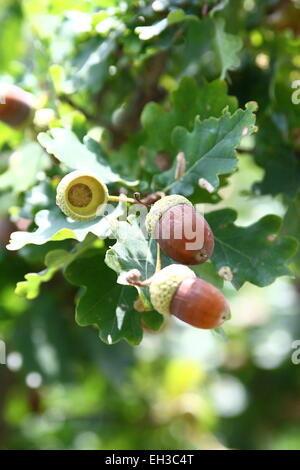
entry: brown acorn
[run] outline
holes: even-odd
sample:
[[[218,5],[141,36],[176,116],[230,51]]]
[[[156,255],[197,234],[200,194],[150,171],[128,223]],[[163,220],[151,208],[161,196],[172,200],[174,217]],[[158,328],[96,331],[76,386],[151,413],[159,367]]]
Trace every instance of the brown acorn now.
[[[168,254],[173,259],[184,264],[191,265],[202,264],[210,258],[214,249],[214,240],[213,233],[209,225],[202,215],[195,209],[190,201],[181,195],[173,195],[169,196],[165,196],[154,204],[146,218],[146,223],[149,234],[158,242],[162,250]]]
[[[8,84],[0,84],[0,120],[6,124],[14,128],[18,128],[23,126],[30,122],[33,118],[36,103],[33,95],[16,86]]]
[[[230,311],[229,306],[224,296],[219,290],[209,283],[197,277],[193,271],[186,266],[173,264],[163,269],[154,275],[153,279],[150,285],[150,295],[153,306],[159,313],[166,314],[171,314],[183,321],[195,327],[206,329],[217,328],[226,320],[230,317]]]

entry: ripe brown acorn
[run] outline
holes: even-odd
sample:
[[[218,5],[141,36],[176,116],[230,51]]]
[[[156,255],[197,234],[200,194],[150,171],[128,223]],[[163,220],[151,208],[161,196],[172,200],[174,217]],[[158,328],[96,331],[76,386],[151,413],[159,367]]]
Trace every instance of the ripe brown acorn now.
[[[16,86],[8,84],[4,85],[0,83],[0,120],[6,124],[14,128],[18,128],[23,126],[30,122],[33,117],[34,113],[35,105],[35,100],[34,96],[20,88]]]
[[[168,266],[155,274],[150,285],[150,295],[153,306],[159,313],[166,314],[171,314],[183,321],[191,325],[199,328],[208,329],[219,327],[222,323],[230,317],[230,311],[229,306],[224,296],[219,290],[209,283],[197,277],[193,271],[186,266],[173,264]]]
[[[190,201],[184,197],[179,195],[171,195],[163,198],[155,203],[151,209],[146,219],[146,224],[150,234],[159,244],[162,250],[168,254],[173,259],[184,264],[191,265],[202,264],[210,258],[214,249],[214,240],[213,233],[209,225],[202,215],[195,209]]]

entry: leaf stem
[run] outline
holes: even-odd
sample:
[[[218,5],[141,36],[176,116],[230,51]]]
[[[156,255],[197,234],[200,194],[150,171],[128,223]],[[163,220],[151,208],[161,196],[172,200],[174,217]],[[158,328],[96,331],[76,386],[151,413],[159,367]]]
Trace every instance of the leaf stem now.
[[[157,250],[156,263],[156,267],[155,271],[156,273],[161,270],[161,249],[159,244],[157,244]]]
[[[115,196],[109,195],[108,198],[109,201],[118,202],[125,202],[129,203],[134,204],[137,202],[136,199],[132,198],[129,198],[123,195],[117,196]]]

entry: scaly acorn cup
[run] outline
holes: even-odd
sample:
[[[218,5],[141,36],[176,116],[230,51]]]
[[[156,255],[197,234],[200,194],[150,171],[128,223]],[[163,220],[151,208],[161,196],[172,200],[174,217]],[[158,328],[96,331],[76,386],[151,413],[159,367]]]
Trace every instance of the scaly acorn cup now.
[[[209,225],[201,214],[195,209],[190,201],[181,195],[172,195],[164,197],[155,203],[152,207],[146,218],[146,227],[151,237],[157,241],[163,251],[167,253],[172,259],[184,264],[191,265],[202,264],[210,258],[214,249],[214,240],[213,233]]]
[[[56,203],[60,208],[64,214],[77,221],[89,221],[99,216],[104,212],[109,196],[107,187],[97,175],[77,170],[65,176],[60,182],[57,187]]]
[[[16,86],[9,84],[0,84],[0,120],[11,127],[16,129],[24,127],[32,122],[37,104],[34,96],[31,94]]]
[[[174,315],[181,320],[191,325],[199,328],[208,329],[219,327],[222,323],[230,317],[230,311],[228,303],[222,293],[211,284],[197,277],[193,271],[186,266],[173,264],[166,267],[156,273],[151,281],[150,288],[150,296],[153,307],[160,313]]]

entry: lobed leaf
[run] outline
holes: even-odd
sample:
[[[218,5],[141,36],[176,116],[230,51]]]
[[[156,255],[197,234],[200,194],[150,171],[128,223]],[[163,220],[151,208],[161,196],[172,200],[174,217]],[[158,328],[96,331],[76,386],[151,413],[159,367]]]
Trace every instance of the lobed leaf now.
[[[178,193],[187,196],[192,195],[199,187],[199,178],[205,179],[213,189],[217,189],[220,183],[219,176],[231,173],[237,168],[237,159],[235,154],[235,150],[244,136],[249,135],[255,131],[255,117],[254,112],[257,106],[256,103],[247,103],[245,110],[239,109],[232,115],[226,110],[220,118],[210,118],[203,121],[196,117],[194,128],[191,133],[183,127],[176,127],[172,133],[174,147],[179,151],[184,152],[186,160],[186,170],[179,180],[175,180],[176,166],[175,161],[171,169],[163,173],[155,178],[156,185],[164,189],[165,192]]]
[[[68,218],[57,208],[50,210],[42,210],[36,214],[35,221],[37,228],[34,232],[19,231],[11,233],[11,238],[9,243],[6,248],[12,251],[20,249],[29,244],[41,245],[50,241],[60,241],[70,238],[80,241],[84,240],[88,233],[92,233],[100,238],[106,238],[111,232],[111,225],[116,218],[122,215],[124,210],[123,203],[121,203],[115,208],[108,206],[108,215],[105,217],[102,216],[90,221],[84,222],[78,222]]]
[[[80,326],[95,325],[99,328],[100,339],[109,344],[115,343],[123,338],[135,345],[140,343],[143,333],[141,325],[141,314],[134,309],[133,304],[136,298],[136,290],[129,286],[122,286],[116,283],[116,276],[113,271],[106,266],[103,262],[103,257],[95,250],[89,250],[85,255],[80,257],[75,260],[66,268],[65,275],[68,281],[83,288],[78,297],[76,308],[76,321]]]
[[[112,169],[109,163],[105,158],[99,144],[87,135],[82,144],[74,133],[64,128],[54,128],[45,133],[38,134],[38,140],[48,153],[53,155],[65,165],[68,169],[75,170],[80,170],[93,172],[99,175],[104,183],[110,183],[119,182],[128,185],[136,185],[138,181],[124,181],[120,175]]]
[[[1,190],[12,189],[16,194],[25,191],[38,181],[39,173],[44,170],[49,166],[49,157],[38,143],[32,142],[33,143],[28,143],[21,146],[10,156],[9,162],[9,166],[6,172],[2,173],[0,176],[0,186]]]
[[[234,224],[238,214],[233,210],[229,209],[215,211],[207,214],[206,218],[214,233],[215,241],[215,247],[212,260],[218,270],[224,267],[229,267],[233,276],[232,281],[233,286],[238,289],[247,281],[261,287],[271,284],[278,277],[291,274],[288,265],[297,250],[298,244],[294,238],[290,237],[279,237],[281,222],[280,217],[273,215],[267,215],[252,225],[245,227],[240,227]]]
[[[192,131],[196,115],[202,120],[212,117],[217,117],[221,116],[223,110],[227,107],[230,112],[234,112],[237,107],[237,102],[236,98],[228,95],[227,86],[225,82],[220,80],[216,80],[199,87],[194,79],[190,77],[184,77],[181,81],[178,87],[170,96],[171,110],[166,110],[162,105],[152,102],[148,103],[144,109],[141,118],[142,125],[146,131],[146,141],[144,145],[152,150],[161,151],[166,151],[172,154],[175,150],[172,140],[172,131],[177,126],[183,126]]]
[[[29,273],[25,275],[25,281],[18,282],[15,291],[17,295],[31,299],[38,297],[42,283],[50,281],[58,270],[68,265],[84,252],[91,244],[94,241],[95,237],[89,234],[83,242],[78,244],[73,251],[69,252],[67,250],[61,249],[53,250],[48,252],[45,258],[46,269],[38,273]]]

